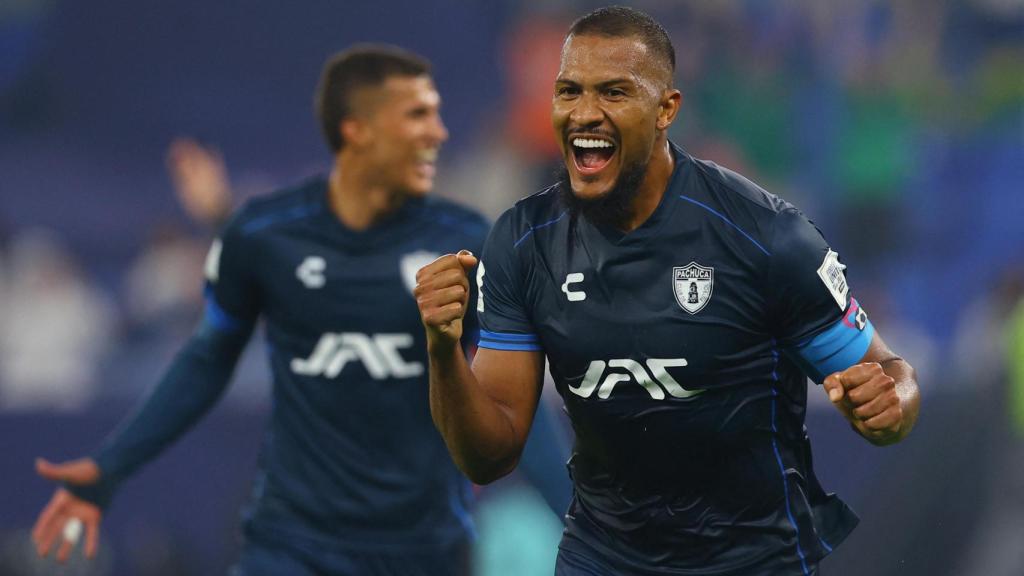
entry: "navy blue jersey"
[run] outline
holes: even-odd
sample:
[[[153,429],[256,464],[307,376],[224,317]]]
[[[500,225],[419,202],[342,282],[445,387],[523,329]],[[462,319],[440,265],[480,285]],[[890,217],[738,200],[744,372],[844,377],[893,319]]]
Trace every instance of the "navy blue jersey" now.
[[[570,470],[576,492],[561,547],[620,574],[806,574],[857,525],[857,517],[840,499],[823,491],[813,473],[810,447],[804,425],[808,374],[820,382],[827,374],[854,365],[865,353],[874,330],[848,290],[842,264],[814,226],[796,208],[731,171],[693,158],[674,146],[675,171],[658,207],[643,225],[629,233],[603,228],[565,211],[555,187],[521,200],[495,223],[478,266],[480,346],[500,350],[543,350],[577,435]]]
[[[346,229],[329,207],[327,181],[318,178],[296,188],[249,202],[230,222],[212,248],[207,262],[208,314],[218,329],[228,331],[263,319],[273,378],[273,411],[259,462],[260,470],[246,528],[263,538],[290,539],[371,550],[415,550],[449,546],[466,538],[472,529],[466,509],[471,487],[458,472],[430,418],[425,335],[412,293],[416,271],[438,256],[464,248],[479,249],[488,229],[482,216],[438,198],[412,198],[386,220],[361,233]],[[467,329],[474,332],[473,317]]]

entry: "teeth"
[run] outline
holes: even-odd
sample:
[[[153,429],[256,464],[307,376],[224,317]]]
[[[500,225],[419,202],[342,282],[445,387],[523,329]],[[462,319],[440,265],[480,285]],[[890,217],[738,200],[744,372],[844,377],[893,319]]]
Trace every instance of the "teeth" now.
[[[438,149],[425,149],[417,152],[417,156],[418,160],[428,162],[436,162],[438,155]]]
[[[605,140],[595,139],[576,138],[572,142],[573,145],[580,148],[609,148],[614,147],[612,143]]]

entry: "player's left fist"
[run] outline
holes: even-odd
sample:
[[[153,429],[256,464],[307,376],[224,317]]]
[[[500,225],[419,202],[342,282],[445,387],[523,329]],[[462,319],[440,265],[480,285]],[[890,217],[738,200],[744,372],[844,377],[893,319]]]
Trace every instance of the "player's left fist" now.
[[[826,378],[823,384],[830,400],[862,436],[876,444],[886,444],[898,441],[903,421],[903,410],[894,379],[886,374],[879,363],[870,362],[856,365],[841,372],[833,373]]]

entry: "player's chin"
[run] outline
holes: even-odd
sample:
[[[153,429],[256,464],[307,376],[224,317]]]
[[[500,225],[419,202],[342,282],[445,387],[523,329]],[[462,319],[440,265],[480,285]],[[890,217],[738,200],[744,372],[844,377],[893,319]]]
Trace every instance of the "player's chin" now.
[[[616,181],[613,174],[603,174],[599,176],[584,176],[576,174],[570,176],[570,181],[572,193],[577,199],[584,201],[595,201],[607,196],[614,187]]]
[[[434,188],[434,178],[414,177],[407,180],[404,187],[406,193],[411,196],[416,197],[422,197],[432,192]]]

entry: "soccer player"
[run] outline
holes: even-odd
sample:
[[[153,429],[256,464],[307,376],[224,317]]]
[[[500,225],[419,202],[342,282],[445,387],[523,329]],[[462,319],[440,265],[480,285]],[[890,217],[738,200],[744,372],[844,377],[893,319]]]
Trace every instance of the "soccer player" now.
[[[273,410],[244,530],[246,541],[234,575],[371,574],[448,575],[466,573],[472,525],[466,510],[472,488],[451,461],[429,415],[426,344],[412,292],[415,272],[440,254],[483,243],[488,225],[477,213],[426,194],[433,188],[438,150],[448,137],[428,62],[418,56],[391,46],[356,46],[326,63],[316,97],[319,119],[335,160],[331,173],[249,203],[232,218],[210,250],[206,264],[207,296],[204,320],[143,405],[90,457],[57,466],[40,460],[36,467],[42,476],[63,483],[39,517],[32,533],[39,553],[45,556],[59,541],[58,560],[65,561],[84,524],[86,556],[95,555],[102,511],[118,484],[181,435],[219,399],[258,319],[264,322],[273,377]]]
[[[618,7],[598,10],[576,21],[566,37],[554,90],[552,119],[567,171],[560,183],[522,200],[497,220],[479,260],[467,250],[444,256],[419,272],[416,294],[428,338],[432,415],[459,467],[478,483],[490,482],[514,469],[535,412],[545,358],[574,425],[576,441],[570,467],[575,490],[555,572],[561,576],[630,574],[807,575],[853,530],[858,518],[838,497],[825,493],[813,474],[810,445],[804,428],[808,376],[823,384],[834,405],[862,437],[882,446],[905,438],[918,414],[919,395],[912,368],[887,347],[848,288],[843,265],[811,222],[790,204],[731,171],[691,156],[666,138],[680,107],[681,93],[673,87],[674,49],[663,27],[642,12]],[[470,367],[459,348],[471,285],[479,286],[480,348]]]

